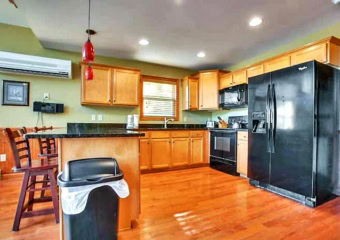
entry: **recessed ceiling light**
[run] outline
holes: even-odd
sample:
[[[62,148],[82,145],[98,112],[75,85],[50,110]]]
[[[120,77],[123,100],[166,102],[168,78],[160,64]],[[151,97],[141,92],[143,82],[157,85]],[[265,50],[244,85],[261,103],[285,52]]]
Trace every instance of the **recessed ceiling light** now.
[[[207,55],[205,53],[201,51],[202,52],[198,52],[197,55],[197,57],[202,58],[203,58]]]
[[[249,26],[254,27],[259,26],[261,23],[262,25],[263,19],[259,17],[255,17],[253,18],[249,21]]]
[[[144,46],[149,45],[149,41],[146,39],[141,39],[139,42],[139,44]]]

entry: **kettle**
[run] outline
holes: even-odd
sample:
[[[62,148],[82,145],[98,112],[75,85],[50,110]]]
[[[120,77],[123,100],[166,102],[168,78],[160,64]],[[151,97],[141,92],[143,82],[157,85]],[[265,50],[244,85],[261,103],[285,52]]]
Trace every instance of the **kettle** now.
[[[232,128],[237,129],[241,128],[240,127],[240,122],[238,122],[234,121],[232,124]]]

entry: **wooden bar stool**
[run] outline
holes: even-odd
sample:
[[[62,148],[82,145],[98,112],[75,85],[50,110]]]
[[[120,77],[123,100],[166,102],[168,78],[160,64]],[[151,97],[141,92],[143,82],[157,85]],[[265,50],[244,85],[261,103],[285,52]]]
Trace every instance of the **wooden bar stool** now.
[[[21,218],[25,218],[49,214],[54,214],[55,216],[56,223],[59,223],[59,204],[58,197],[55,174],[58,166],[56,162],[50,161],[46,159],[36,161],[31,159],[31,155],[29,141],[23,138],[23,134],[25,134],[26,129],[22,129],[13,131],[6,127],[5,132],[9,140],[13,155],[14,163],[14,167],[12,168],[12,172],[23,172],[24,174],[16,212],[12,230],[17,232],[19,229]],[[53,204],[53,208],[38,210],[33,210],[34,203],[49,202],[50,200]],[[52,196],[35,198],[34,196],[34,192],[39,191],[44,191],[49,189]],[[37,177],[45,175],[49,177],[46,180],[38,181]],[[26,193],[28,192],[28,202],[25,204]],[[40,188],[36,188],[36,184],[43,184]],[[26,162],[22,164],[23,160]]]

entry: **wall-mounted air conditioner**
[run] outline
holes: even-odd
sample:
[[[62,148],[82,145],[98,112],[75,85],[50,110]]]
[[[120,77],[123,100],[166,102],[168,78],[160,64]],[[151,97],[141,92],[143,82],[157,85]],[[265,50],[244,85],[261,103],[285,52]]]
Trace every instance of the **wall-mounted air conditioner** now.
[[[10,73],[25,74],[44,76],[54,77],[61,78],[72,78],[72,65],[71,61],[42,57],[20,54],[5,52],[0,51],[0,72]]]

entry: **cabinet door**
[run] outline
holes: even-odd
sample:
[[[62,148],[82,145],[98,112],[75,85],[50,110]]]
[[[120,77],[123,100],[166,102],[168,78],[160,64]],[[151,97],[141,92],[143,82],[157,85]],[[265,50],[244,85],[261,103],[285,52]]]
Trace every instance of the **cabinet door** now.
[[[191,79],[190,77],[189,82],[189,109],[193,109],[191,110],[198,109],[199,107],[199,100],[198,95],[199,95],[198,91],[199,91],[198,79]]]
[[[93,74],[93,80],[85,80],[85,70],[86,66],[82,65],[82,93],[81,100],[82,104],[106,105],[110,105],[111,87],[111,69],[106,67],[92,66]]]
[[[218,89],[219,83],[218,85],[219,78],[219,74],[218,70],[213,72],[204,72],[200,73],[199,81],[200,95],[200,108],[198,109],[207,110],[217,110],[218,108]]]
[[[220,81],[220,88],[218,89],[223,89],[229,87],[233,85],[233,74],[225,74],[221,76]]]
[[[248,160],[248,142],[249,141],[241,139],[243,140],[238,140],[237,149],[237,172],[245,176],[247,176]]]
[[[192,138],[191,141],[191,164],[196,164],[205,162],[204,161],[204,139],[202,138]]]
[[[285,68],[291,66],[291,59],[289,55],[284,56],[280,57],[279,57],[264,63],[264,69],[266,73],[269,72],[271,72],[280,69]]]
[[[139,89],[140,77],[140,73],[139,71],[120,69],[114,69],[113,78],[113,103],[111,104],[118,105],[130,105],[135,106],[139,104]]]
[[[242,84],[247,83],[247,74],[246,70],[241,70],[243,71],[238,71],[234,73],[233,74],[233,85],[238,85]]]
[[[172,141],[172,166],[181,166],[188,165],[189,163],[189,143],[189,138],[174,138]]]
[[[311,46],[296,52],[291,55],[292,59],[292,65],[303,63],[309,61],[314,60],[318,61],[322,63],[326,63],[327,61],[327,47],[328,43],[322,43],[312,46]]]
[[[140,139],[140,169],[143,170],[147,169],[151,169],[151,149],[150,140],[148,139]]]
[[[151,139],[151,156],[152,168],[154,169],[161,168],[165,168],[170,166],[171,156],[171,148],[170,139]]]
[[[263,64],[259,64],[261,65],[254,66],[247,69],[247,78],[250,79],[248,78],[253,77],[264,73],[264,66]]]

